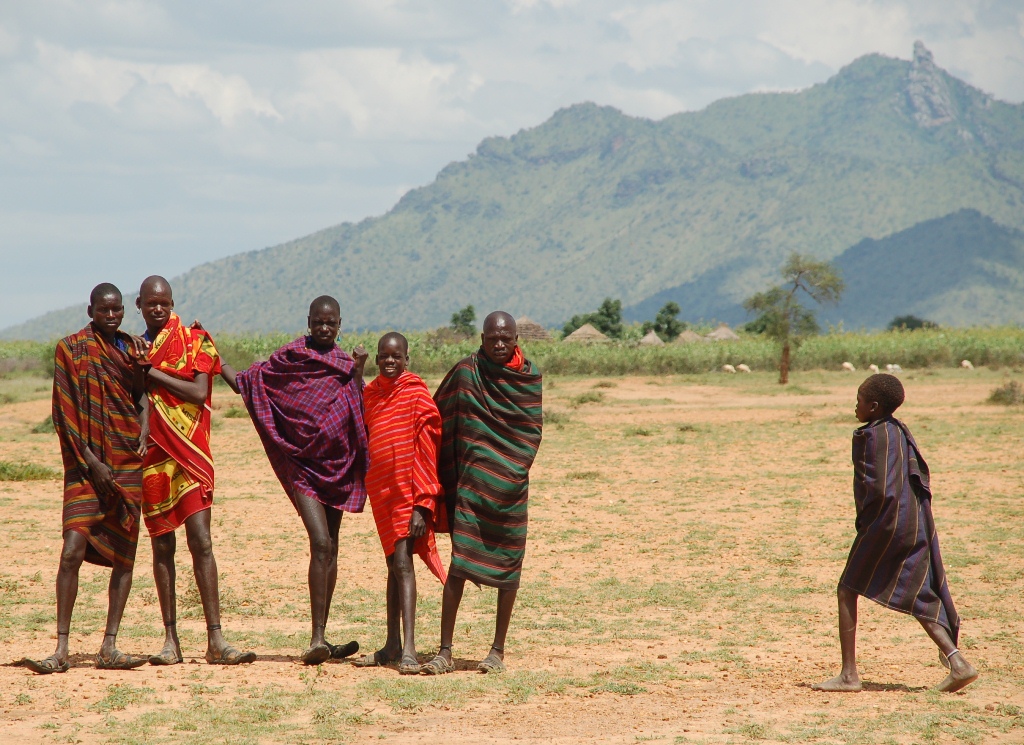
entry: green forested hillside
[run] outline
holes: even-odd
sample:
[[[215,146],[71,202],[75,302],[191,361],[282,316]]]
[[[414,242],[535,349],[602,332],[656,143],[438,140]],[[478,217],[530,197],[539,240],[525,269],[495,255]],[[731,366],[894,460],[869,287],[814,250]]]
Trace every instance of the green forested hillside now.
[[[858,59],[826,82],[797,93],[752,94],[720,101],[699,112],[677,114],[657,122],[629,117],[612,108],[583,104],[559,111],[546,123],[508,138],[487,138],[467,160],[448,165],[430,185],[410,191],[385,216],[330,228],[283,245],[230,257],[198,267],[173,281],[179,305],[217,331],[301,329],[309,299],[324,292],[339,296],[347,328],[424,328],[445,323],[454,310],[472,302],[480,311],[500,307],[551,325],[596,306],[605,295],[621,298],[634,315],[651,315],[666,295],[681,295],[685,317],[724,318],[746,296],[773,280],[783,257],[794,250],[830,259],[866,239],[877,239],[970,208],[1009,228],[1024,229],[1024,106],[999,102],[938,69],[920,46],[911,62],[872,55]],[[5,331],[4,336],[45,337],[81,324],[81,309],[54,313]],[[952,323],[973,323],[970,304],[942,319]],[[847,325],[869,324],[853,305]],[[966,239],[960,250],[972,252],[976,239]]]

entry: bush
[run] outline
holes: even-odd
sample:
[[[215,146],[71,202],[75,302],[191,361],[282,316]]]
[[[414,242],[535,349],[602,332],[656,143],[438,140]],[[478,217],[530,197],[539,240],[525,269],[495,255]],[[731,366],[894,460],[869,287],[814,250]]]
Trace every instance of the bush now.
[[[0,481],[29,481],[50,480],[60,478],[61,474],[50,468],[31,463],[0,460]]]
[[[1013,406],[1024,405],[1024,387],[1018,381],[1011,381],[994,389],[988,399],[989,403]]]

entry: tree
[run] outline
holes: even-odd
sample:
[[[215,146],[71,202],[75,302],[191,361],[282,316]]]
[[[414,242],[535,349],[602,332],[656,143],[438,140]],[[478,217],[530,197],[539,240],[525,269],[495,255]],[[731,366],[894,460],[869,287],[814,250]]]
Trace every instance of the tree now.
[[[645,335],[653,330],[664,342],[669,342],[676,338],[686,328],[686,324],[677,318],[680,308],[677,303],[669,301],[657,312],[654,322],[648,321],[643,323],[642,330]]]
[[[913,330],[920,329],[939,328],[937,323],[911,315],[896,316],[888,325],[888,330],[892,331],[899,330]]]
[[[754,324],[764,329],[763,333],[781,344],[780,370],[779,384],[788,384],[790,365],[791,347],[798,347],[806,336],[816,334],[819,330],[814,311],[801,305],[798,293],[802,292],[818,303],[837,303],[845,286],[833,265],[793,252],[782,267],[783,283],[748,298],[743,304],[748,313],[760,313]]]
[[[589,323],[609,337],[620,338],[623,331],[623,327],[621,315],[622,307],[621,300],[605,298],[596,312],[585,314],[575,315],[563,326],[563,333],[567,336],[585,324]]]
[[[476,318],[474,305],[467,305],[467,306],[451,315],[450,328],[460,334],[467,336],[473,336],[476,332],[475,322]]]

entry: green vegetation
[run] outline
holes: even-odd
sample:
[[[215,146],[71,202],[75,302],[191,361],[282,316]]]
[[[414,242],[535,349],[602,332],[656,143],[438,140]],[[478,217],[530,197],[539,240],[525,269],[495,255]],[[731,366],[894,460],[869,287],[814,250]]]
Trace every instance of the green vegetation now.
[[[622,304],[621,300],[605,298],[596,312],[579,315],[575,315],[563,326],[563,334],[567,336],[586,324],[590,324],[599,331],[609,337],[615,339],[622,337],[624,329],[622,321]]]
[[[31,432],[35,434],[46,434],[56,432],[52,418],[52,414],[38,424],[31,428]]]
[[[476,332],[476,313],[473,305],[467,305],[467,306],[452,314],[449,326],[454,332],[467,336],[473,336]]]
[[[57,479],[61,476],[58,472],[50,468],[31,463],[0,460],[0,481],[35,481]]]
[[[912,62],[870,54],[851,63],[826,82],[796,93],[758,93],[718,101],[705,109],[650,121],[589,103],[559,110],[546,122],[511,136],[486,138],[469,158],[447,165],[430,184],[408,191],[386,215],[329,228],[282,245],[208,262],[172,280],[180,315],[200,318],[212,332],[302,330],[309,300],[328,287],[336,287],[348,328],[432,328],[446,323],[454,297],[481,309],[504,309],[554,327],[609,296],[622,299],[626,320],[649,320],[668,300],[679,303],[683,319],[742,319],[739,303],[752,287],[768,283],[791,250],[831,260],[865,239],[886,236],[969,209],[996,226],[987,232],[978,224],[948,241],[961,254],[1003,249],[996,227],[1024,230],[1024,106],[997,101],[939,69],[919,69],[917,78],[955,102],[950,121],[921,123],[908,89]],[[942,260],[953,255],[944,248],[928,261],[905,262],[888,255],[862,271],[865,283],[899,276],[901,288],[878,321],[866,317],[873,305],[860,295],[829,322],[880,328],[897,314],[912,313],[947,324],[1019,322],[1024,319],[1020,288],[1013,289],[1022,264],[1009,254],[985,274],[981,261],[971,264],[981,273],[963,277]],[[83,298],[68,298],[79,305],[4,331],[9,338],[49,338],[81,327]],[[939,288],[943,302],[930,305],[932,283],[917,276],[941,271],[949,277]],[[998,298],[985,298],[985,283],[1001,276]],[[692,291],[660,296],[687,285]],[[631,313],[652,298],[653,306]]]
[[[642,332],[646,334],[653,330],[663,341],[670,342],[686,329],[687,324],[678,320],[680,309],[679,304],[669,300],[658,312],[653,322],[649,321],[643,323]]]
[[[843,283],[829,263],[792,253],[782,268],[783,284],[753,295],[744,302],[744,307],[750,312],[761,313],[754,325],[758,330],[781,345],[781,355],[779,365],[779,384],[787,384],[791,362],[791,347],[799,347],[806,337],[817,334],[819,330],[814,311],[801,305],[798,293],[803,293],[817,303],[837,303],[843,289]]]
[[[1020,383],[1016,381],[1010,381],[993,390],[988,399],[989,403],[1011,406],[1024,405],[1024,386]]]
[[[925,328],[938,328],[938,324],[928,320],[919,318],[913,315],[903,315],[895,317],[887,326],[887,329],[891,331],[910,331]]]

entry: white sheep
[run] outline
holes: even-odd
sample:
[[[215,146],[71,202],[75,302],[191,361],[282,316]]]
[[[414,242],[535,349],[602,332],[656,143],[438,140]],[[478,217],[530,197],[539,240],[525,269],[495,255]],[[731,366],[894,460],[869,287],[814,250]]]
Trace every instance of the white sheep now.
[[[878,374],[879,372],[879,367],[875,364],[873,363],[868,366],[868,369],[873,372],[871,373]]]
[[[960,362],[961,368],[972,370],[974,369],[974,367],[970,360],[965,359]]]
[[[737,372],[744,373],[749,373],[752,371],[748,365],[742,363],[736,366]]]
[[[733,374],[736,374],[736,369],[733,365],[729,364],[724,364],[722,367],[722,372]]]
[[[855,366],[849,362],[843,362],[841,366],[844,371],[855,372],[856,370]]]
[[[894,374],[902,372],[901,366],[897,364],[887,364],[886,367],[887,373]]]

